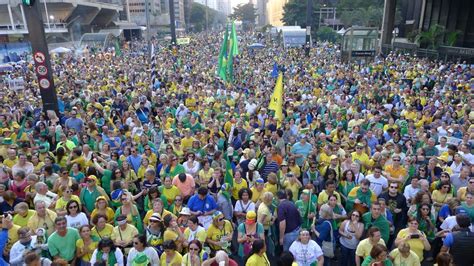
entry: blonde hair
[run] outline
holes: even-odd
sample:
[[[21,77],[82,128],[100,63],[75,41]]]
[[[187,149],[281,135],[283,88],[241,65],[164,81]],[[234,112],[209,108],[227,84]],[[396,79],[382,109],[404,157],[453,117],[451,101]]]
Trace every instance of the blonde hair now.
[[[263,203],[267,204],[267,205],[271,203],[273,201],[273,197],[274,197],[272,193],[268,191],[266,192],[264,192],[262,198]]]
[[[334,214],[333,211],[333,209],[327,204],[325,204],[321,206],[319,214],[320,214],[320,218],[325,219],[332,219]]]

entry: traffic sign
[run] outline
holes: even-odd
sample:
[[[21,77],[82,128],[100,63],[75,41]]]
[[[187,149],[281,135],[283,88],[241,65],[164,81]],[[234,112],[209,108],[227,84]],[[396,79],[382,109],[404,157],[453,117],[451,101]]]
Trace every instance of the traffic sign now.
[[[39,84],[42,89],[48,89],[50,86],[50,81],[46,78],[42,78],[39,80]]]
[[[43,65],[39,65],[38,67],[37,65],[36,71],[38,75],[42,76],[46,76],[48,72],[47,67]]]
[[[34,54],[34,58],[35,62],[39,63],[40,64],[44,63],[45,61],[45,55],[41,52],[37,52]]]

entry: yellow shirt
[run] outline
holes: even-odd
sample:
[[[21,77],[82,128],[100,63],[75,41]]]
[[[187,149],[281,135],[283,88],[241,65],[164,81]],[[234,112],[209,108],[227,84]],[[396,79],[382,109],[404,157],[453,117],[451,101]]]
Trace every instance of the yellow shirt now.
[[[97,247],[98,246],[98,242],[96,241],[92,241],[88,246],[89,252],[88,252],[81,257],[82,260],[86,262],[90,262],[91,258],[92,258],[92,254]],[[82,249],[84,246],[84,242],[82,238],[76,241],[76,249]]]
[[[29,220],[27,226],[29,228],[34,232],[39,228],[47,228],[47,237],[48,237],[55,231],[54,224],[54,220],[56,219],[57,215],[55,212],[48,209],[46,209],[46,216],[43,218],[39,217],[37,213],[34,214]]]
[[[257,254],[252,254],[254,255],[250,256],[245,265],[248,266],[270,266],[270,263],[267,257],[266,253],[262,253],[264,254],[261,256]]]
[[[454,196],[450,193],[443,194],[438,190],[434,190],[432,194],[432,198],[433,202],[435,202],[443,204],[447,203],[449,199],[450,199]],[[437,209],[439,209],[438,207]]]
[[[162,193],[168,201],[168,204],[172,204],[174,202],[175,198],[181,194],[181,191],[175,186],[173,185],[169,188],[163,187]]]
[[[171,240],[176,242],[178,240],[179,236],[176,232],[172,231],[173,230],[166,229],[163,235],[163,241]]]
[[[229,221],[225,220],[224,222],[224,226],[222,230],[218,229],[214,224],[211,224],[207,231],[207,238],[213,241],[220,241],[222,237],[226,236],[231,237],[232,237],[233,229],[231,224]],[[216,250],[220,250],[221,248],[220,246],[216,246],[211,244],[209,244],[212,249]]]
[[[297,199],[298,201],[298,194],[300,187],[300,185],[296,182],[292,183],[287,180],[288,181],[285,181],[283,185],[285,189],[290,189],[292,191],[293,197],[292,201],[295,202]]]
[[[91,235],[94,236],[98,237],[102,239],[103,238],[111,238],[114,228],[111,224],[106,224],[103,230],[98,231],[96,227],[93,227],[91,231]]]
[[[166,252],[163,252],[160,258],[160,263],[161,265],[174,266],[181,266],[182,260],[182,256],[179,252],[175,251],[175,255],[171,260],[167,262],[167,256]]]
[[[14,215],[13,219],[13,223],[16,225],[20,226],[20,228],[22,227],[26,227],[30,218],[37,212],[34,210],[28,210],[27,215],[24,217],[19,214]]]
[[[242,178],[240,183],[238,183],[234,181],[234,184],[232,188],[232,197],[236,200],[240,199],[239,198],[238,194],[241,189],[244,188],[248,188],[248,185],[246,180]]]
[[[326,190],[323,190],[318,196],[318,205],[320,205],[324,204],[328,202],[329,195],[327,194]],[[334,191],[333,194],[336,195],[337,199],[338,199],[338,203],[341,203],[341,198],[340,194],[336,191]]]
[[[277,192],[277,185],[275,184],[271,184],[267,182],[266,184],[265,182],[264,191],[266,192],[270,192],[275,196]]]
[[[259,201],[263,195],[264,191],[264,189],[263,189],[260,191],[257,190],[255,186],[251,188],[252,196],[251,200],[255,203],[257,203],[258,199]]]
[[[393,258],[393,265],[396,266],[402,266],[406,265],[413,266],[420,266],[420,260],[419,258],[414,251],[410,250],[410,253],[407,258],[403,257],[400,252],[397,248],[390,252],[390,257]]]
[[[423,260],[423,253],[424,247],[423,242],[424,241],[419,238],[417,239],[411,239],[406,241],[406,243],[410,246],[410,250],[413,251],[418,257],[420,262],[421,261]],[[398,234],[397,233],[397,238],[405,238],[406,236],[411,234],[408,228],[406,228],[401,230],[400,230]],[[423,235],[424,235],[424,233],[420,231],[418,231],[418,234]]]
[[[106,212],[107,222],[112,222],[114,218],[115,213],[112,208],[108,207],[107,206]],[[95,208],[91,214],[90,222],[91,221],[92,221],[97,214],[98,216],[98,212]]]
[[[195,138],[191,137],[187,138],[183,138],[181,141],[181,146],[182,150],[184,150],[192,148],[192,143],[194,142]]]
[[[407,172],[405,168],[400,166],[396,169],[391,165],[387,165],[385,168],[385,172],[389,173],[392,178],[398,178],[402,177],[404,182],[407,176]],[[403,186],[399,186],[401,190],[402,187]]]
[[[194,234],[194,237],[190,239],[196,239],[200,241],[201,243],[205,243],[206,237],[207,239],[207,234],[206,230],[201,228],[203,230],[198,230],[198,231],[194,233],[192,232],[191,231],[189,227],[187,227],[184,232],[184,235],[185,239],[189,241],[191,235]]]
[[[357,152],[352,152],[351,154],[353,162],[354,161],[360,161],[362,170],[363,169],[365,169],[364,165],[369,165],[371,164],[369,156],[364,152],[360,153],[362,154],[357,154]]]
[[[79,199],[79,197],[75,195],[71,195],[71,199],[67,201],[62,197],[59,198],[56,203],[55,208],[56,211],[61,210],[65,210],[66,208],[67,203],[71,200],[74,200],[78,202],[79,204],[79,209],[81,205],[80,197]]]
[[[13,160],[12,160],[8,158],[4,160],[3,164],[11,169],[13,166],[14,165],[18,162],[18,159],[17,158]]]
[[[198,174],[201,182],[202,183],[206,184],[209,183],[213,174],[214,170],[215,169],[211,168],[206,172],[205,173],[204,169],[201,169]]]
[[[5,250],[10,251],[11,247],[18,241],[18,231],[21,227],[15,224],[13,224],[11,228],[8,231],[8,241],[6,245]]]
[[[119,230],[119,226],[114,227],[113,230],[111,237],[111,238],[114,242],[119,241],[124,241],[130,244],[134,237],[135,236],[139,233],[136,227],[130,224],[127,224],[127,228],[126,226],[125,230],[120,230],[120,233]]]
[[[372,250],[373,246],[369,241],[369,239],[367,238],[361,241],[360,241],[358,245],[355,253],[357,256],[365,258],[365,257],[370,256],[370,251]],[[383,239],[380,239],[378,243],[378,244],[385,246],[385,243]]]

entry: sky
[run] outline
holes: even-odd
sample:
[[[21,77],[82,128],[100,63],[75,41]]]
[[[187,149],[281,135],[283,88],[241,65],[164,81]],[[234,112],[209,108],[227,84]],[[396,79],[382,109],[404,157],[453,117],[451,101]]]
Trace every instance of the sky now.
[[[244,4],[249,2],[249,0],[230,0],[232,9],[232,13],[233,12],[233,8],[237,6],[239,4]]]

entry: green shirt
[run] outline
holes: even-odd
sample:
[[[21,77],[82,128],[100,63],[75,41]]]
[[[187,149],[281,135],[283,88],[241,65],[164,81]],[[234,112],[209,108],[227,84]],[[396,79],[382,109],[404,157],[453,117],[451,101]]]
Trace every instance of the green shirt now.
[[[110,195],[111,190],[110,184],[112,176],[112,171],[105,169],[103,173],[103,175],[101,181],[102,188],[106,191],[106,193]]]
[[[361,265],[364,266],[370,266],[374,261],[372,257],[371,256],[367,256],[369,257],[366,257]],[[392,262],[390,261],[392,260],[387,259],[383,261],[384,265],[385,266],[393,266]]]
[[[390,231],[390,225],[388,221],[384,216],[380,215],[377,219],[373,220],[371,212],[367,212],[362,216],[363,218],[363,222],[365,226],[365,230],[366,230],[372,227],[376,227],[380,230],[382,238],[385,242],[386,243],[388,243]]]
[[[49,251],[52,257],[57,256],[67,261],[71,261],[75,257],[76,245],[76,241],[81,238],[77,230],[73,228],[67,228],[67,232],[65,236],[61,237],[56,231],[49,237],[47,242]]]
[[[312,223],[312,219],[308,219],[308,214],[311,213],[316,213],[316,207],[314,203],[315,202],[304,202],[303,200],[299,200],[295,202],[295,205],[299,212],[303,222],[302,223],[302,228],[309,229]]]

